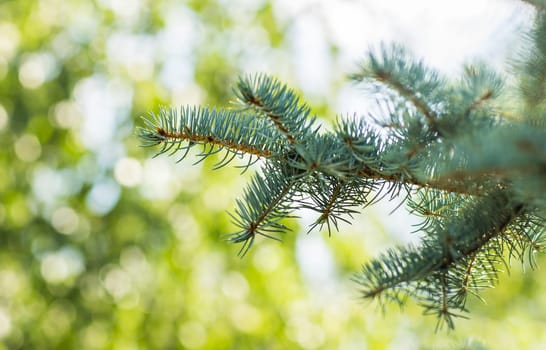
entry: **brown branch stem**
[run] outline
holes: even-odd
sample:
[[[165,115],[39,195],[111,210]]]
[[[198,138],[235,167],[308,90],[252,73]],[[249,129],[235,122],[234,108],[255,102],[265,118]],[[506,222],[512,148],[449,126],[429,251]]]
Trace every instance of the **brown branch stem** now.
[[[197,143],[207,143],[213,145],[227,148],[236,152],[240,152],[264,158],[268,158],[273,155],[273,151],[253,145],[247,145],[225,140],[209,135],[205,135],[193,134],[188,131],[176,132],[172,132],[158,127],[156,131],[163,143],[185,141]]]

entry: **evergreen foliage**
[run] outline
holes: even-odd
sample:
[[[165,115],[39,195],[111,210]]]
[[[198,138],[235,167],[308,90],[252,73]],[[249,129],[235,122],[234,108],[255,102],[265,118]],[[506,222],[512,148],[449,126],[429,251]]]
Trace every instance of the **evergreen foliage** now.
[[[423,305],[426,314],[437,315],[440,325],[454,326],[454,317],[465,316],[467,297],[494,285],[501,265],[508,266],[512,257],[535,266],[534,254],[545,249],[546,183],[546,13],[543,1],[526,1],[535,5],[537,12],[534,30],[527,36],[528,46],[514,65],[516,87],[483,64],[465,66],[461,79],[450,81],[399,45],[383,45],[377,50],[372,50],[351,79],[368,87],[377,97],[381,112],[373,116],[373,121],[355,117],[339,118],[333,130],[320,129],[307,105],[289,87],[266,75],[243,77],[236,85],[237,106],[230,109],[215,109],[204,107],[165,108],[145,121],[146,125],[138,130],[145,146],[161,145],[160,153],[176,154],[182,160],[193,146],[201,146],[201,159],[223,151],[224,155],[215,167],[223,167],[242,155],[249,156],[244,170],[260,159],[266,164],[254,175],[232,215],[238,231],[228,236],[229,241],[241,244],[240,255],[246,254],[258,236],[280,239],[289,229],[281,222],[301,207],[317,211],[317,218],[310,228],[337,229],[339,221],[350,222],[353,214],[385,197],[407,196],[407,203],[412,213],[423,218],[418,230],[423,236],[419,245],[391,249],[364,265],[361,272],[354,277],[364,298],[403,303],[408,295]]]

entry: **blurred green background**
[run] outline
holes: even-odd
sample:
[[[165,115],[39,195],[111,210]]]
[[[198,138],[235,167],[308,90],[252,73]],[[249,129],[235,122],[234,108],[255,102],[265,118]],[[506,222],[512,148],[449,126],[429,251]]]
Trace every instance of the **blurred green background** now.
[[[379,349],[540,348],[546,341],[546,277],[541,270],[523,274],[517,262],[510,276],[502,274],[499,288],[483,293],[487,305],[474,300],[469,305],[471,319],[458,321],[455,332],[435,332],[436,319],[422,316],[420,308],[410,302],[401,312],[394,305],[383,312],[375,305],[362,303],[350,278],[366,260],[390,246],[410,241],[411,223],[400,209],[386,220],[380,208],[371,208],[330,238],[323,232],[306,233],[307,213],[291,224],[294,230],[282,244],[261,239],[243,260],[237,257],[237,247],[223,241],[223,235],[233,230],[227,214],[249,177],[232,168],[212,171],[213,160],[192,167],[190,160],[176,164],[174,157],[151,158],[154,150],[141,148],[134,132],[141,118],[162,105],[197,104],[229,106],[232,87],[238,75],[263,71],[272,73],[300,90],[326,124],[335,117],[338,104],[352,99],[338,97],[337,91],[351,89],[345,82],[347,51],[340,50],[340,37],[321,25],[320,17],[312,17],[314,2],[296,9],[288,1],[60,0],[0,0],[0,343],[6,349]],[[303,30],[312,33],[304,40],[293,34]],[[345,1],[345,12],[351,13],[351,1]],[[349,97],[363,93],[356,88]]]

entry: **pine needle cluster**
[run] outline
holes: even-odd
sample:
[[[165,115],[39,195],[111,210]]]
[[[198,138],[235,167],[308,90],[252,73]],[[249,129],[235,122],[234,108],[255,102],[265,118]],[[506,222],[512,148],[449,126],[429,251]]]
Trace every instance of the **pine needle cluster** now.
[[[454,317],[465,317],[467,297],[495,285],[500,266],[508,266],[512,258],[535,265],[535,254],[545,248],[546,173],[546,8],[542,1],[527,1],[537,8],[534,30],[527,36],[527,49],[513,65],[515,86],[505,84],[506,79],[483,64],[465,66],[459,80],[449,80],[398,45],[383,45],[371,51],[351,79],[368,87],[376,96],[382,113],[372,118],[340,117],[331,131],[319,127],[310,109],[294,91],[273,77],[261,75],[243,77],[236,84],[237,107],[226,109],[199,107],[165,108],[147,118],[139,134],[144,146],[160,146],[159,154],[168,153],[184,159],[192,147],[201,147],[200,160],[218,153],[224,154],[215,167],[223,167],[236,158],[247,157],[244,171],[261,159],[264,165],[253,176],[232,214],[237,231],[227,236],[230,241],[241,245],[239,255],[244,256],[260,236],[280,240],[289,229],[282,222],[303,207],[315,211],[318,217],[310,228],[338,229],[339,222],[351,222],[352,215],[381,199],[405,195],[411,212],[422,217],[420,244],[391,249],[365,264],[354,278],[364,298],[403,303],[408,296],[418,301],[427,313],[437,316],[440,324],[454,328]]]

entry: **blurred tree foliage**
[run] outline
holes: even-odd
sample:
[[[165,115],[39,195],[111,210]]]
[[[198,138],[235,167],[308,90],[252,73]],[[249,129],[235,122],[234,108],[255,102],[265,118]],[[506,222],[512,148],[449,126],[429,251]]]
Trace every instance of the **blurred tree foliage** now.
[[[0,1],[0,262],[0,337],[3,348],[152,349],[311,349],[416,348],[435,343],[435,348],[448,348],[462,344],[500,344],[522,348],[542,341],[546,298],[536,293],[546,287],[540,275],[522,276],[516,272],[489,300],[496,298],[497,311],[488,308],[474,313],[472,321],[461,325],[453,339],[431,333],[433,321],[409,316],[420,312],[411,305],[405,314],[390,313],[385,317],[359,305],[348,280],[363,258],[387,239],[381,225],[367,218],[373,236],[366,242],[349,228],[342,238],[328,240],[327,251],[308,265],[307,271],[330,266],[332,272],[325,278],[306,273],[297,254],[295,234],[282,243],[264,242],[242,261],[236,255],[236,248],[220,240],[230,222],[224,211],[242,185],[236,172],[209,173],[210,161],[199,167],[148,158],[132,133],[138,117],[159,104],[199,103],[226,105],[231,97],[231,84],[253,58],[253,52],[262,50],[273,57],[282,57],[286,32],[270,2],[220,1],[72,0]],[[325,247],[320,236],[301,237],[319,247]],[[498,334],[498,325],[512,325],[511,331]],[[473,325],[480,321],[479,334]]]

